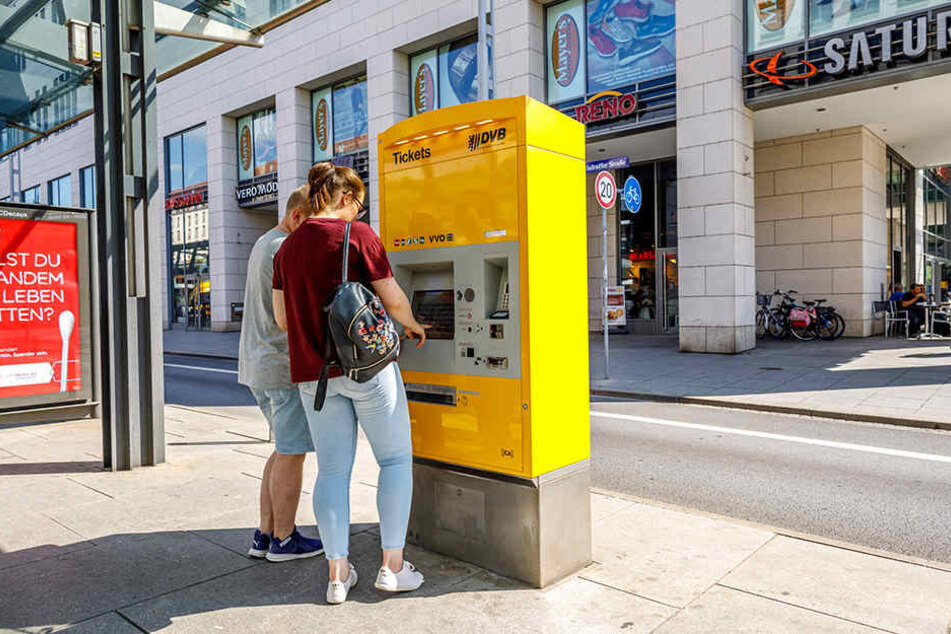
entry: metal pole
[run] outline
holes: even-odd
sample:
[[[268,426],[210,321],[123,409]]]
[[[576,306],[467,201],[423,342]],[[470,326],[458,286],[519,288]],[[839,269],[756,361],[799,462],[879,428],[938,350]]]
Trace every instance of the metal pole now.
[[[602,278],[602,310],[604,353],[604,378],[609,379],[609,329],[607,316],[608,298],[609,269],[608,266],[608,230],[607,209],[602,206],[602,261],[603,265]]]
[[[478,100],[486,100],[494,96],[494,76],[490,51],[493,45],[494,27],[492,23],[494,19],[494,0],[478,0],[478,36],[477,51],[478,75]]]
[[[120,471],[164,461],[164,427],[161,361],[153,352],[161,350],[160,323],[155,312],[157,300],[150,292],[160,265],[151,267],[147,208],[157,190],[154,37],[151,0],[94,0],[92,18],[103,26],[103,64],[94,81],[97,149],[97,232],[99,263],[99,314],[104,468]]]

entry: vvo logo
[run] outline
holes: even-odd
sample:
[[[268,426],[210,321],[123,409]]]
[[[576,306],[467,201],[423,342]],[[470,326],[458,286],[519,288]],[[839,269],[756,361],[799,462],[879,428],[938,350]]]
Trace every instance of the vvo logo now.
[[[506,129],[505,127],[470,135],[468,139],[468,150],[472,152],[486,145],[496,142],[504,140],[506,136]]]

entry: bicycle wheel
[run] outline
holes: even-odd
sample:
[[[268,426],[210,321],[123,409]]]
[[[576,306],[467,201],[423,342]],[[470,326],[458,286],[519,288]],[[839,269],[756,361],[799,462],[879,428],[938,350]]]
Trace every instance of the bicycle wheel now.
[[[768,318],[764,309],[757,310],[756,319],[756,333],[757,339],[764,339],[768,333]]]
[[[767,324],[767,328],[770,336],[775,339],[782,339],[788,336],[788,318],[778,309],[771,309]]]
[[[818,331],[816,327],[816,321],[810,321],[809,325],[805,326],[798,326],[790,320],[789,325],[789,332],[797,339],[803,341],[810,341],[815,340],[818,336]]]
[[[823,340],[830,341],[835,339],[839,330],[839,322],[835,313],[831,312],[818,313],[815,325],[816,335]]]
[[[837,331],[833,338],[836,339],[843,335],[846,327],[846,323],[844,318],[837,312],[831,313],[834,315],[837,321],[838,327]]]

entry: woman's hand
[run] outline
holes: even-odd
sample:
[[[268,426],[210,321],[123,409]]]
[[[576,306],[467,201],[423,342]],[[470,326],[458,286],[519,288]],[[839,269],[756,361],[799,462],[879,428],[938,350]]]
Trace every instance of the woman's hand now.
[[[426,330],[432,326],[428,325],[424,325],[420,324],[414,320],[412,324],[404,325],[404,329],[409,339],[417,340],[416,347],[419,348],[425,343],[426,337]]]

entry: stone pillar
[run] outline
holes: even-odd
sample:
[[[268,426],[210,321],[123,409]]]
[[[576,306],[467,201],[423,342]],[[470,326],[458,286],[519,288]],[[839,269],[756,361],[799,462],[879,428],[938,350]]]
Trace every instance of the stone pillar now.
[[[724,0],[716,2],[679,2],[677,9],[677,132],[680,289],[680,343],[681,351],[727,353],[738,353],[755,347],[755,290],[753,188],[753,122],[751,113],[744,105],[741,84],[744,37],[742,0]]]
[[[311,142],[312,128],[310,121],[310,92],[293,87],[276,94],[276,129],[279,184],[279,194],[277,216],[278,222],[283,216],[288,198],[293,190],[307,183],[307,174],[312,162],[312,146]]]
[[[756,230],[757,290],[767,294],[778,288],[783,290],[796,289],[800,299],[825,298],[846,320],[846,336],[869,336],[881,328],[881,320],[872,316],[871,303],[881,296],[886,277],[887,251],[887,227],[885,217],[886,145],[868,129],[861,126],[760,142],[756,143]]]
[[[379,231],[378,158],[377,136],[394,124],[409,116],[409,61],[406,55],[397,51],[388,51],[367,59],[369,155],[369,161],[371,166],[370,181],[370,222],[375,231]]]
[[[542,102],[546,101],[545,89],[544,8],[541,4],[532,0],[495,0],[493,65],[495,76],[495,96],[500,98],[526,95]]]

